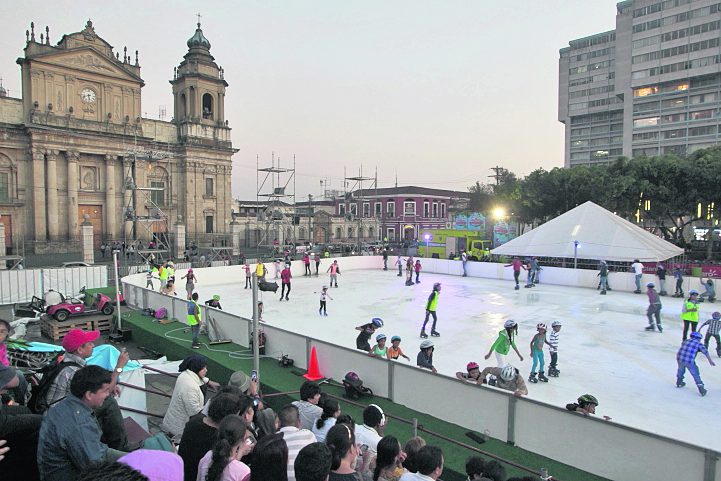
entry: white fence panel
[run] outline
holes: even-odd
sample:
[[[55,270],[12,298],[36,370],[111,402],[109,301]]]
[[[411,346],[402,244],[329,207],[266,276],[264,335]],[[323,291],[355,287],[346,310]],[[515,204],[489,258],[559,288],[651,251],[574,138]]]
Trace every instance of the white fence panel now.
[[[356,372],[363,381],[365,387],[369,387],[376,396],[388,397],[388,363],[393,361],[384,360],[369,356],[365,352],[335,345],[321,341],[313,340],[311,345],[316,347],[316,351],[320,373],[326,377],[331,377],[339,382],[343,380],[347,372],[352,371]]]
[[[515,421],[515,444],[520,447],[606,478],[621,481],[650,480],[703,480],[704,460],[703,450],[685,446],[666,439],[599,419],[590,418],[532,401],[517,402]],[[593,456],[589,456],[585,449],[574,449],[589,445],[589,440],[593,440]]]
[[[263,329],[266,334],[266,355],[278,358],[285,354],[294,360],[294,365],[301,369],[307,369],[308,365],[308,360],[306,352],[306,337],[278,328],[264,324]]]
[[[249,348],[249,324],[253,323],[239,316],[213,308],[206,307],[203,315],[205,320],[212,316],[223,338],[232,340],[236,344]]]
[[[46,292],[51,289],[62,293],[67,296],[77,295],[82,287],[91,288],[98,288],[107,287],[107,268],[104,266],[89,266],[87,267],[76,267],[52,269],[42,269],[43,284],[43,288]]]
[[[7,304],[30,301],[34,295],[42,298],[43,294],[42,274],[40,269],[27,269],[23,270],[4,270],[0,271],[0,299],[2,304]]]

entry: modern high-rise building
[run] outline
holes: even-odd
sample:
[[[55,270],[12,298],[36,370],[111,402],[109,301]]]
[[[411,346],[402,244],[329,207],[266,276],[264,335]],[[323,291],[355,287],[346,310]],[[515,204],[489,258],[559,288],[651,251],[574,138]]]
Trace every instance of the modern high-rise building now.
[[[621,155],[629,157],[673,154],[684,155],[719,143],[718,131],[721,88],[721,2],[708,0],[627,0],[617,4],[616,29],[568,42],[569,46],[560,50],[559,69],[559,121],[565,124],[565,166],[590,165],[609,162]]]

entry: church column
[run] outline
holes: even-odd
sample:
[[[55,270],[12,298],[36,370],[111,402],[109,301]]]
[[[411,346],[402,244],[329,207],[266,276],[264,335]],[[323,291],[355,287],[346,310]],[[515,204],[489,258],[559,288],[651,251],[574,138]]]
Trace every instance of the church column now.
[[[37,148],[32,148],[31,152],[32,158],[33,186],[33,214],[34,236],[36,241],[41,241],[46,239],[46,230],[47,224],[46,209],[45,186],[45,151]]]
[[[49,150],[47,153],[46,173],[47,171],[47,215],[49,240],[57,240],[59,232],[58,205],[57,172],[57,160],[59,152],[55,150]]]
[[[79,234],[78,217],[78,182],[79,178],[78,167],[78,160],[79,154],[75,151],[67,151],[65,154],[67,160],[68,182],[68,211],[67,216],[69,227],[68,232],[71,239],[75,238],[75,236]]]
[[[116,159],[110,155],[105,155],[106,169],[106,212],[107,226],[105,234],[106,234],[113,238],[117,235],[117,219],[120,214],[116,206],[116,186],[115,165]]]
[[[124,185],[127,177],[132,175],[132,160],[129,158],[123,158],[122,164],[123,168],[122,177]],[[119,210],[124,211],[125,206],[133,206],[133,203],[131,202],[133,191],[124,187],[123,194],[123,207]],[[133,221],[124,221],[124,233],[125,237],[129,238],[132,236],[134,223]],[[136,210],[135,215],[143,215],[137,211],[139,205],[134,206]],[[137,185],[137,179],[134,179],[135,184]],[[136,232],[136,238],[137,236],[137,230]]]

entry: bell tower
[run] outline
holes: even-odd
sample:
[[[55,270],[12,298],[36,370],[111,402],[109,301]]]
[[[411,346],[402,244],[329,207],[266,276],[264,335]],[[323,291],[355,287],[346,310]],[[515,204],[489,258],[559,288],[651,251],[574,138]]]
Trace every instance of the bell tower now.
[[[201,145],[230,147],[230,129],[225,118],[224,104],[225,98],[225,90],[228,85],[224,78],[224,70],[215,63],[215,59],[210,53],[211,44],[203,34],[198,21],[195,33],[187,42],[188,50],[179,66],[174,69],[174,78],[171,82],[174,99],[174,122],[178,127],[179,140],[183,143]]]

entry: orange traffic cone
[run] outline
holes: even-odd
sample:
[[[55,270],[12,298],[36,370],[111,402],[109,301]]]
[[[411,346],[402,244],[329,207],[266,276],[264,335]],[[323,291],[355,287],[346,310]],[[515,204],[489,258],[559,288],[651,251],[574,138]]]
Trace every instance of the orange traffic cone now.
[[[303,377],[311,381],[319,380],[324,378],[319,371],[318,362],[316,352],[316,348],[312,346],[309,367],[307,374],[304,374]]]

